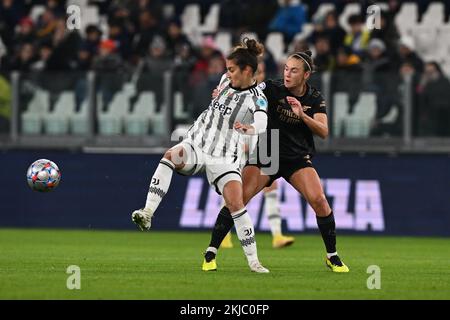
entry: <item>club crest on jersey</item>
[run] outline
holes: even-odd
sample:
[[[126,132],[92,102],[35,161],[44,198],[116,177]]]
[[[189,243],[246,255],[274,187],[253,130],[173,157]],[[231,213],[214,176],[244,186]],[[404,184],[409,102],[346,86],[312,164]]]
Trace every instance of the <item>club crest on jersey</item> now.
[[[264,98],[261,97],[257,99],[256,104],[259,108],[263,110],[267,110],[268,103],[267,102]]]
[[[221,104],[217,101],[216,101],[210,106],[214,109],[218,111],[223,115],[227,115],[231,114],[232,108],[224,105],[225,104]]]

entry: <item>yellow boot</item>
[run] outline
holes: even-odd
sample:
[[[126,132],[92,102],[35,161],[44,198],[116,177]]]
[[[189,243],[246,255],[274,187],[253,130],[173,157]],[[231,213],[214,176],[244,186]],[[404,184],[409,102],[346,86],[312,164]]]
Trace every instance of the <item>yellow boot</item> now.
[[[231,236],[231,232],[228,232],[224,239],[223,240],[220,246],[222,248],[233,248],[233,245]]]
[[[289,236],[285,236],[281,234],[277,235],[274,235],[273,238],[272,244],[273,248],[281,248],[289,246],[293,244],[295,240],[294,238]]]

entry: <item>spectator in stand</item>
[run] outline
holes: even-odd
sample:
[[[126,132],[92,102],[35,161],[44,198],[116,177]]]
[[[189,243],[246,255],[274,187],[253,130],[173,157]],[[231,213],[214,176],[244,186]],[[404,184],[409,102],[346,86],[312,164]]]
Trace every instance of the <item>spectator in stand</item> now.
[[[336,12],[335,11],[331,11],[326,14],[324,21],[324,33],[328,38],[330,42],[330,49],[333,55],[336,55],[337,49],[343,45],[346,34],[344,29],[339,25]]]
[[[154,36],[161,34],[159,24],[159,20],[153,15],[151,11],[147,10],[141,12],[139,16],[139,24],[137,29],[137,33],[133,36],[133,52],[140,57],[144,57],[147,53],[150,44]]]
[[[296,3],[291,0],[284,0],[282,6],[278,10],[273,19],[269,25],[269,31],[281,32],[284,36],[285,45],[288,46],[291,42],[297,33],[301,33],[302,29],[304,23],[307,22],[306,11],[304,7],[301,3]]]
[[[123,81],[124,64],[119,56],[116,52],[116,47],[115,42],[110,39],[107,39],[100,42],[99,55],[94,58],[92,65],[97,74],[97,86],[102,96],[103,111],[107,110],[108,106],[112,99],[115,93],[122,89]]]
[[[84,50],[88,51],[91,57],[91,58],[98,53],[99,45],[101,40],[102,34],[101,30],[95,25],[88,25],[85,30],[86,38],[82,41],[82,45],[81,46]]]
[[[211,101],[211,94],[218,84],[221,78],[226,71],[226,66],[225,61],[222,55],[214,55],[210,60],[208,66],[208,71],[207,78],[198,84],[194,89],[194,94],[193,109],[191,115],[192,119],[196,119],[204,110],[204,106],[208,105]]]
[[[244,1],[238,0],[221,0],[220,2],[219,25],[219,29],[220,29],[232,32],[236,31],[239,35],[241,30],[242,32],[244,18],[243,17],[244,5],[245,7]],[[233,42],[237,42],[236,39],[233,39]]]
[[[25,5],[23,1],[5,0],[0,0],[0,37],[7,48],[12,47],[14,38],[15,27],[19,22],[26,14],[26,10]]]
[[[250,32],[256,32],[257,36],[260,41],[265,42],[268,32],[268,21],[271,21],[274,17],[275,13],[279,10],[278,0],[267,0],[263,1],[259,0],[248,0],[242,1],[243,7],[243,11],[241,12],[242,20],[242,26],[245,31]]]
[[[128,60],[131,55],[132,50],[131,45],[131,41],[130,36],[123,23],[117,21],[113,21],[109,26],[109,31],[108,38],[114,41],[116,45],[116,50],[124,61]]]
[[[168,23],[166,40],[167,46],[167,53],[173,58],[179,56],[180,52],[186,44],[190,48],[191,44],[187,37],[182,31],[181,26],[181,22],[179,18],[173,18]]]
[[[336,59],[336,66],[334,71],[332,74],[332,79],[330,80],[332,97],[335,92],[347,92],[349,95],[349,103],[350,107],[349,112],[353,112],[354,106],[358,100],[362,87],[361,81],[362,73],[361,60],[358,55],[354,54],[350,48],[346,47],[342,47],[338,49]],[[333,101],[333,106],[336,107],[334,103]]]
[[[331,51],[330,41],[328,37],[324,35],[317,37],[314,44],[315,46],[316,55],[314,59],[316,71],[320,72],[331,71],[334,67],[335,63],[335,59]]]
[[[54,13],[51,9],[47,8],[42,14],[39,18],[36,27],[36,32],[37,40],[41,42],[50,41],[51,41],[54,30],[55,32],[57,21],[56,23],[56,18]]]
[[[163,8],[161,0],[125,0],[123,7],[129,9],[130,17],[133,23],[137,26],[139,23],[139,17],[141,13],[145,11],[149,11],[154,18],[158,21],[161,21],[163,17]],[[163,1],[166,2],[168,1]]]
[[[362,16],[358,14],[354,14],[348,17],[348,23],[350,26],[350,32],[348,32],[344,39],[344,46],[351,48],[354,53],[362,57],[364,53],[367,48],[370,38],[370,32],[365,29],[364,20]]]
[[[366,88],[374,86],[378,87],[383,85],[387,79],[384,79],[384,75],[388,73],[393,71],[392,65],[390,60],[386,53],[386,45],[382,40],[378,39],[373,39],[369,42],[367,56],[363,64],[364,74],[363,81]]]
[[[205,80],[208,76],[208,72],[209,64],[211,58],[217,55],[221,56],[222,54],[217,48],[216,44],[212,36],[207,36],[203,38],[200,49],[197,60],[190,78],[190,84],[193,88],[198,83]]]
[[[309,40],[311,43],[315,43],[317,37],[328,37],[330,45],[330,49],[333,55],[336,55],[337,49],[343,45],[346,34],[345,30],[338,24],[337,16],[335,10],[329,12],[323,17],[316,17],[314,24],[314,30]]]
[[[19,23],[17,31],[14,37],[13,46],[15,47],[19,47],[24,43],[33,43],[36,39],[34,27],[34,23],[30,17],[26,16],[21,19]]]
[[[386,47],[383,41],[379,39],[372,39],[369,43],[367,56],[363,64],[363,82],[364,91],[371,92],[376,95],[376,112],[375,117],[371,125],[371,130],[370,134],[374,136],[385,135],[399,135],[401,127],[399,122],[387,125],[382,123],[382,119],[389,113],[394,106],[398,104],[399,97],[398,92],[398,84],[400,80],[392,65],[390,60],[386,53]]]
[[[395,52],[398,44],[399,37],[399,33],[397,29],[393,20],[389,19],[388,15],[385,11],[381,11],[380,18],[380,29],[374,29],[371,31],[370,38],[373,39],[379,39],[383,41],[386,46],[386,53],[390,54]]]
[[[419,102],[421,119],[426,120],[421,123],[419,134],[423,135],[429,135],[433,136],[446,137],[450,136],[450,108],[449,104],[450,98],[450,82],[444,75],[438,63],[433,61],[426,63],[419,87],[420,97],[419,95],[420,103]]]
[[[400,66],[407,61],[413,65],[415,70],[419,73],[423,73],[424,64],[422,59],[416,54],[415,49],[415,43],[413,38],[409,36],[402,36],[399,42],[398,50],[398,54],[396,58],[396,65]]]
[[[155,92],[157,107],[157,111],[159,111],[163,103],[163,94],[164,72],[169,70],[173,63],[166,50],[166,44],[164,38],[161,36],[155,36],[152,41],[149,47],[147,56],[141,60],[137,68],[135,77],[137,80],[137,88],[138,92],[149,90]]]
[[[31,71],[31,66],[35,61],[35,49],[32,43],[23,43],[19,49],[18,54],[14,55],[8,63],[8,67],[5,69],[12,71],[16,71],[27,72]]]

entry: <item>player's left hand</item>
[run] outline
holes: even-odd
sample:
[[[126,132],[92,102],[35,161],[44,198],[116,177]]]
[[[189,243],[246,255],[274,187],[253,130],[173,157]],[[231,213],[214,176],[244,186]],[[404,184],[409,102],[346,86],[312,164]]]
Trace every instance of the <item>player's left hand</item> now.
[[[293,97],[288,96],[286,97],[287,101],[291,107],[292,110],[298,117],[303,118],[305,115],[303,108],[301,104],[297,99]]]
[[[253,128],[251,125],[247,125],[243,124],[238,121],[236,123],[235,121],[234,128],[237,130],[245,134],[249,134]]]

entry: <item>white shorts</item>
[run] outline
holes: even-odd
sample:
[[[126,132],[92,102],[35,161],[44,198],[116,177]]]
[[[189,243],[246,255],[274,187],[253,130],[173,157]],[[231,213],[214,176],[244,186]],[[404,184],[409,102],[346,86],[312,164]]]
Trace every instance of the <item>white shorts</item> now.
[[[214,187],[217,193],[222,195],[224,186],[230,181],[238,181],[242,183],[240,163],[240,159],[237,157],[214,157],[205,153],[199,148],[194,146],[194,145],[189,139],[185,139],[180,143],[171,148],[182,147],[185,151],[182,159],[171,159],[175,163],[181,161],[185,164],[183,168],[177,171],[180,175],[190,176],[202,172],[206,172],[207,179],[210,185]]]

